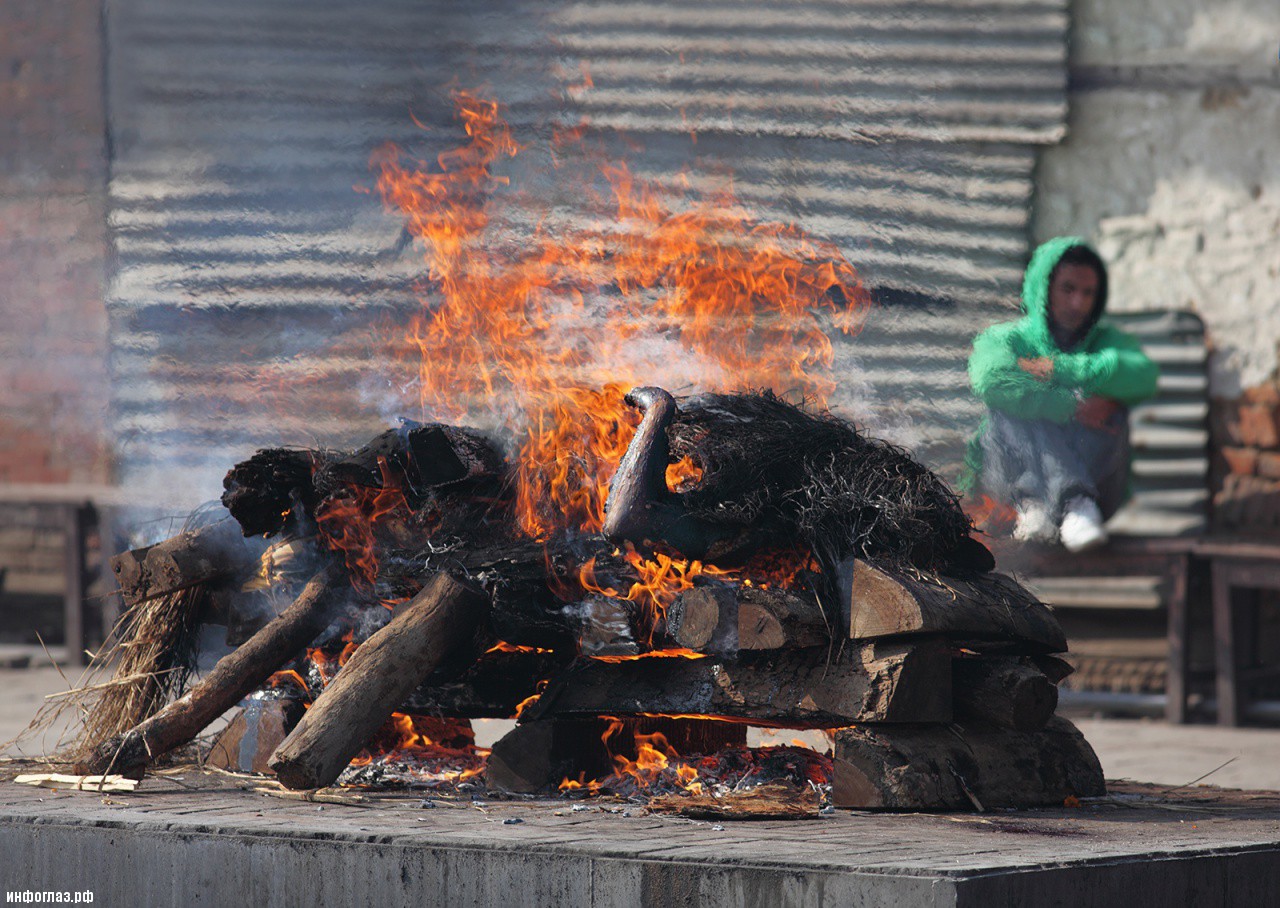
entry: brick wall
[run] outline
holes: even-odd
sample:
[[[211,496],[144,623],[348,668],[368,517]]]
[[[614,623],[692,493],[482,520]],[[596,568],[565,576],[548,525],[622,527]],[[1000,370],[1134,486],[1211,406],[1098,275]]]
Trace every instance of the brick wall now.
[[[1213,400],[1213,447],[1215,454],[1215,484],[1214,511],[1216,527],[1227,532],[1280,534],[1280,384],[1272,380],[1246,389],[1238,398]]]
[[[109,477],[109,453],[103,428],[107,395],[104,290],[107,255],[105,192],[107,166],[102,74],[101,0],[6,0],[0,6],[0,483],[104,481]]]

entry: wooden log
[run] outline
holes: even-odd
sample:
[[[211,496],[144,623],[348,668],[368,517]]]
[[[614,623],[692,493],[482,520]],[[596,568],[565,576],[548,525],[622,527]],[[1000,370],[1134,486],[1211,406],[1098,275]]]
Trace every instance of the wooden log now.
[[[577,779],[579,775],[597,777],[608,771],[609,755],[601,740],[608,721],[595,718],[523,722],[495,742],[485,766],[485,781],[490,788],[513,793],[537,793],[553,791],[562,779]]]
[[[973,658],[958,658],[953,663],[954,710],[957,717],[985,722],[999,727],[1032,732],[1044,728],[1056,709],[1058,698],[1057,686],[1028,659],[1011,657]]]
[[[944,577],[937,583],[894,570],[875,566],[859,559],[848,559],[839,566],[839,589],[849,625],[849,638],[861,640],[900,635],[939,634],[986,649],[984,643],[1011,644],[1011,649],[1028,653],[1053,653],[1067,650],[1065,635],[1052,612],[1021,585],[1005,575],[990,573],[967,580]]]
[[[717,586],[713,587],[699,587],[683,592],[669,607],[666,618],[668,635],[681,646],[699,652],[732,655],[737,649],[736,595],[732,588]]]
[[[292,789],[323,788],[336,780],[346,766],[414,688],[452,653],[471,642],[478,626],[484,621],[489,600],[482,591],[442,573],[437,575],[407,607],[356,649],[348,662],[322,692],[287,739],[277,749],[268,763],[281,783]]]
[[[284,698],[266,699],[250,698],[247,706],[236,714],[215,740],[205,761],[206,765],[235,772],[269,774],[268,759],[301,717],[305,708],[302,701]]]
[[[417,714],[477,718],[514,718],[520,704],[538,691],[540,682],[544,682],[572,658],[572,654],[552,651],[508,652],[497,651],[484,654],[459,677],[445,680],[430,676],[400,705],[399,711]]]
[[[157,544],[123,553],[112,558],[111,563],[124,603],[129,606],[197,585],[226,579],[251,570],[257,560],[246,545],[238,523],[228,518],[205,527],[185,532]]]
[[[790,592],[749,587],[700,587],[684,592],[670,607],[667,614],[668,635],[680,645],[699,652],[731,655],[741,651],[758,651],[821,646],[828,643],[832,637],[821,608],[816,602]]]
[[[523,722],[494,744],[485,769],[486,782],[492,788],[514,793],[546,793],[556,791],[564,780],[580,783],[605,778],[616,770],[616,755],[634,758],[637,752],[637,736],[661,734],[666,744],[680,754],[708,754],[728,747],[745,745],[747,724],[688,718],[642,717],[618,719],[595,717],[579,717]]]
[[[832,799],[836,806],[863,809],[923,811],[1011,808],[1060,805],[1069,797],[1094,797],[1106,794],[1100,763],[1080,732],[1068,720],[1055,716],[1042,731],[1020,732],[972,723],[934,726],[892,726],[847,728],[836,731]]]
[[[563,610],[573,615],[578,624],[577,641],[577,650],[585,655],[597,656],[612,655],[635,655],[641,651],[640,611],[637,603],[597,594],[574,604],[564,606]]]
[[[339,565],[328,565],[309,582],[292,605],[240,647],[219,661],[212,671],[196,687],[131,730],[100,745],[84,759],[82,772],[114,772],[140,778],[148,763],[190,741],[212,721],[267,681],[269,676],[294,657],[329,625],[350,588],[345,573]]]
[[[798,728],[830,728],[858,722],[946,722],[951,718],[951,660],[947,648],[934,639],[908,643],[892,642],[846,647],[843,653],[830,652],[826,647],[773,653],[743,653],[736,659],[648,657],[614,662],[581,658],[553,679],[540,699],[525,712],[527,720],[567,716],[656,714],[709,716],[746,720],[756,724]]]
[[[1031,660],[1033,664],[1043,672],[1054,685],[1058,685],[1075,671],[1075,667],[1065,660],[1054,656],[1043,655],[1041,656],[1033,656]]]

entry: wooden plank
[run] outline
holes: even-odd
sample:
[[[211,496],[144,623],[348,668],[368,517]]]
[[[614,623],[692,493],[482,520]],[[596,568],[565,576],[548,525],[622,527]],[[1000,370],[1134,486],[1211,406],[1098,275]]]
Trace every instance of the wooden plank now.
[[[1159,576],[1114,577],[1080,576],[1076,577],[1042,577],[1027,581],[1026,585],[1040,599],[1053,608],[1090,608],[1157,609],[1163,605],[1161,590],[1165,579]]]
[[[1204,457],[1184,458],[1149,458],[1136,457],[1131,471],[1135,477],[1148,478],[1183,478],[1202,482],[1208,474],[1209,466],[1208,459]]]
[[[555,717],[640,714],[691,715],[746,719],[758,724],[798,728],[830,728],[858,722],[946,722],[951,714],[951,666],[948,648],[937,639],[845,646],[843,653],[823,648],[742,654],[735,659],[691,658],[644,658],[610,661],[581,658],[553,679],[540,699],[523,714],[526,722]]]
[[[1205,527],[1206,519],[1205,514],[1183,512],[1127,508],[1112,519],[1107,526],[1109,533],[1114,537],[1126,536],[1143,537],[1171,537],[1198,533]]]
[[[845,728],[836,733],[832,802],[838,807],[908,811],[990,809],[1061,805],[1067,797],[1096,797],[1106,793],[1100,763],[1080,732],[1068,720],[1055,716],[1042,731],[1022,732],[969,723],[946,726],[894,726]]]
[[[1208,403],[1204,401],[1185,402],[1181,401],[1167,401],[1157,397],[1154,401],[1139,405],[1131,410],[1131,422],[1135,424],[1182,424],[1187,423],[1202,424],[1208,419],[1209,409]]]
[[[1178,374],[1162,372],[1158,378],[1157,385],[1158,394],[1192,394],[1203,396],[1208,393],[1208,376],[1202,373]]]
[[[1142,349],[1153,361],[1162,366],[1167,365],[1199,365],[1208,361],[1208,348],[1202,343],[1188,343],[1184,344],[1170,343],[1153,343],[1143,343]]]
[[[1141,425],[1134,428],[1131,434],[1131,444],[1136,451],[1145,450],[1193,449],[1202,450],[1207,446],[1209,439],[1208,430],[1161,426],[1145,426]]]
[[[939,634],[968,641],[998,641],[1016,644],[1031,652],[1050,653],[1066,651],[1066,639],[1054,615],[1027,590],[1005,574],[989,573],[970,580],[943,577],[939,583],[923,580],[888,568],[876,567],[857,559],[848,559],[840,567],[839,588],[849,624],[849,637],[858,640],[900,635]]]

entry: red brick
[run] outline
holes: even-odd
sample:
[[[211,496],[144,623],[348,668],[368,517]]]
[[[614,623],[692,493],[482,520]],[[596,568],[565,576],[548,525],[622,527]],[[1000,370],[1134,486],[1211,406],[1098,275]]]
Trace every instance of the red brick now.
[[[1241,397],[1242,402],[1248,404],[1260,404],[1275,407],[1280,404],[1280,386],[1273,382],[1267,382],[1244,390]]]
[[[1280,479],[1280,452],[1260,452],[1257,460],[1256,471],[1258,475],[1272,479]]]
[[[1241,441],[1246,445],[1262,448],[1275,448],[1280,446],[1280,429],[1277,425],[1276,408],[1259,404],[1245,404],[1238,407]]]
[[[1246,476],[1255,475],[1259,470],[1259,450],[1251,448],[1223,447],[1221,451],[1229,472],[1238,476]]]

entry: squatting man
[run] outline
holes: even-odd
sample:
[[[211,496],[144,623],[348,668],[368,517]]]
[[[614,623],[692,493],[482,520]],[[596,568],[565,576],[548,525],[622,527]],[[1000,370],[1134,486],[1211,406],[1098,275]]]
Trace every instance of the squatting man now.
[[[1014,537],[1023,541],[1058,542],[1075,553],[1102,544],[1108,539],[1104,524],[1125,500],[1129,477],[1130,458],[1128,408],[1154,395],[1159,371],[1134,338],[1104,320],[1108,292],[1107,271],[1098,254],[1078,237],[1058,237],[1036,249],[1024,276],[1021,319],[994,325],[976,337],[968,368],[973,392],[989,409],[966,454],[968,486],[1017,509]]]

